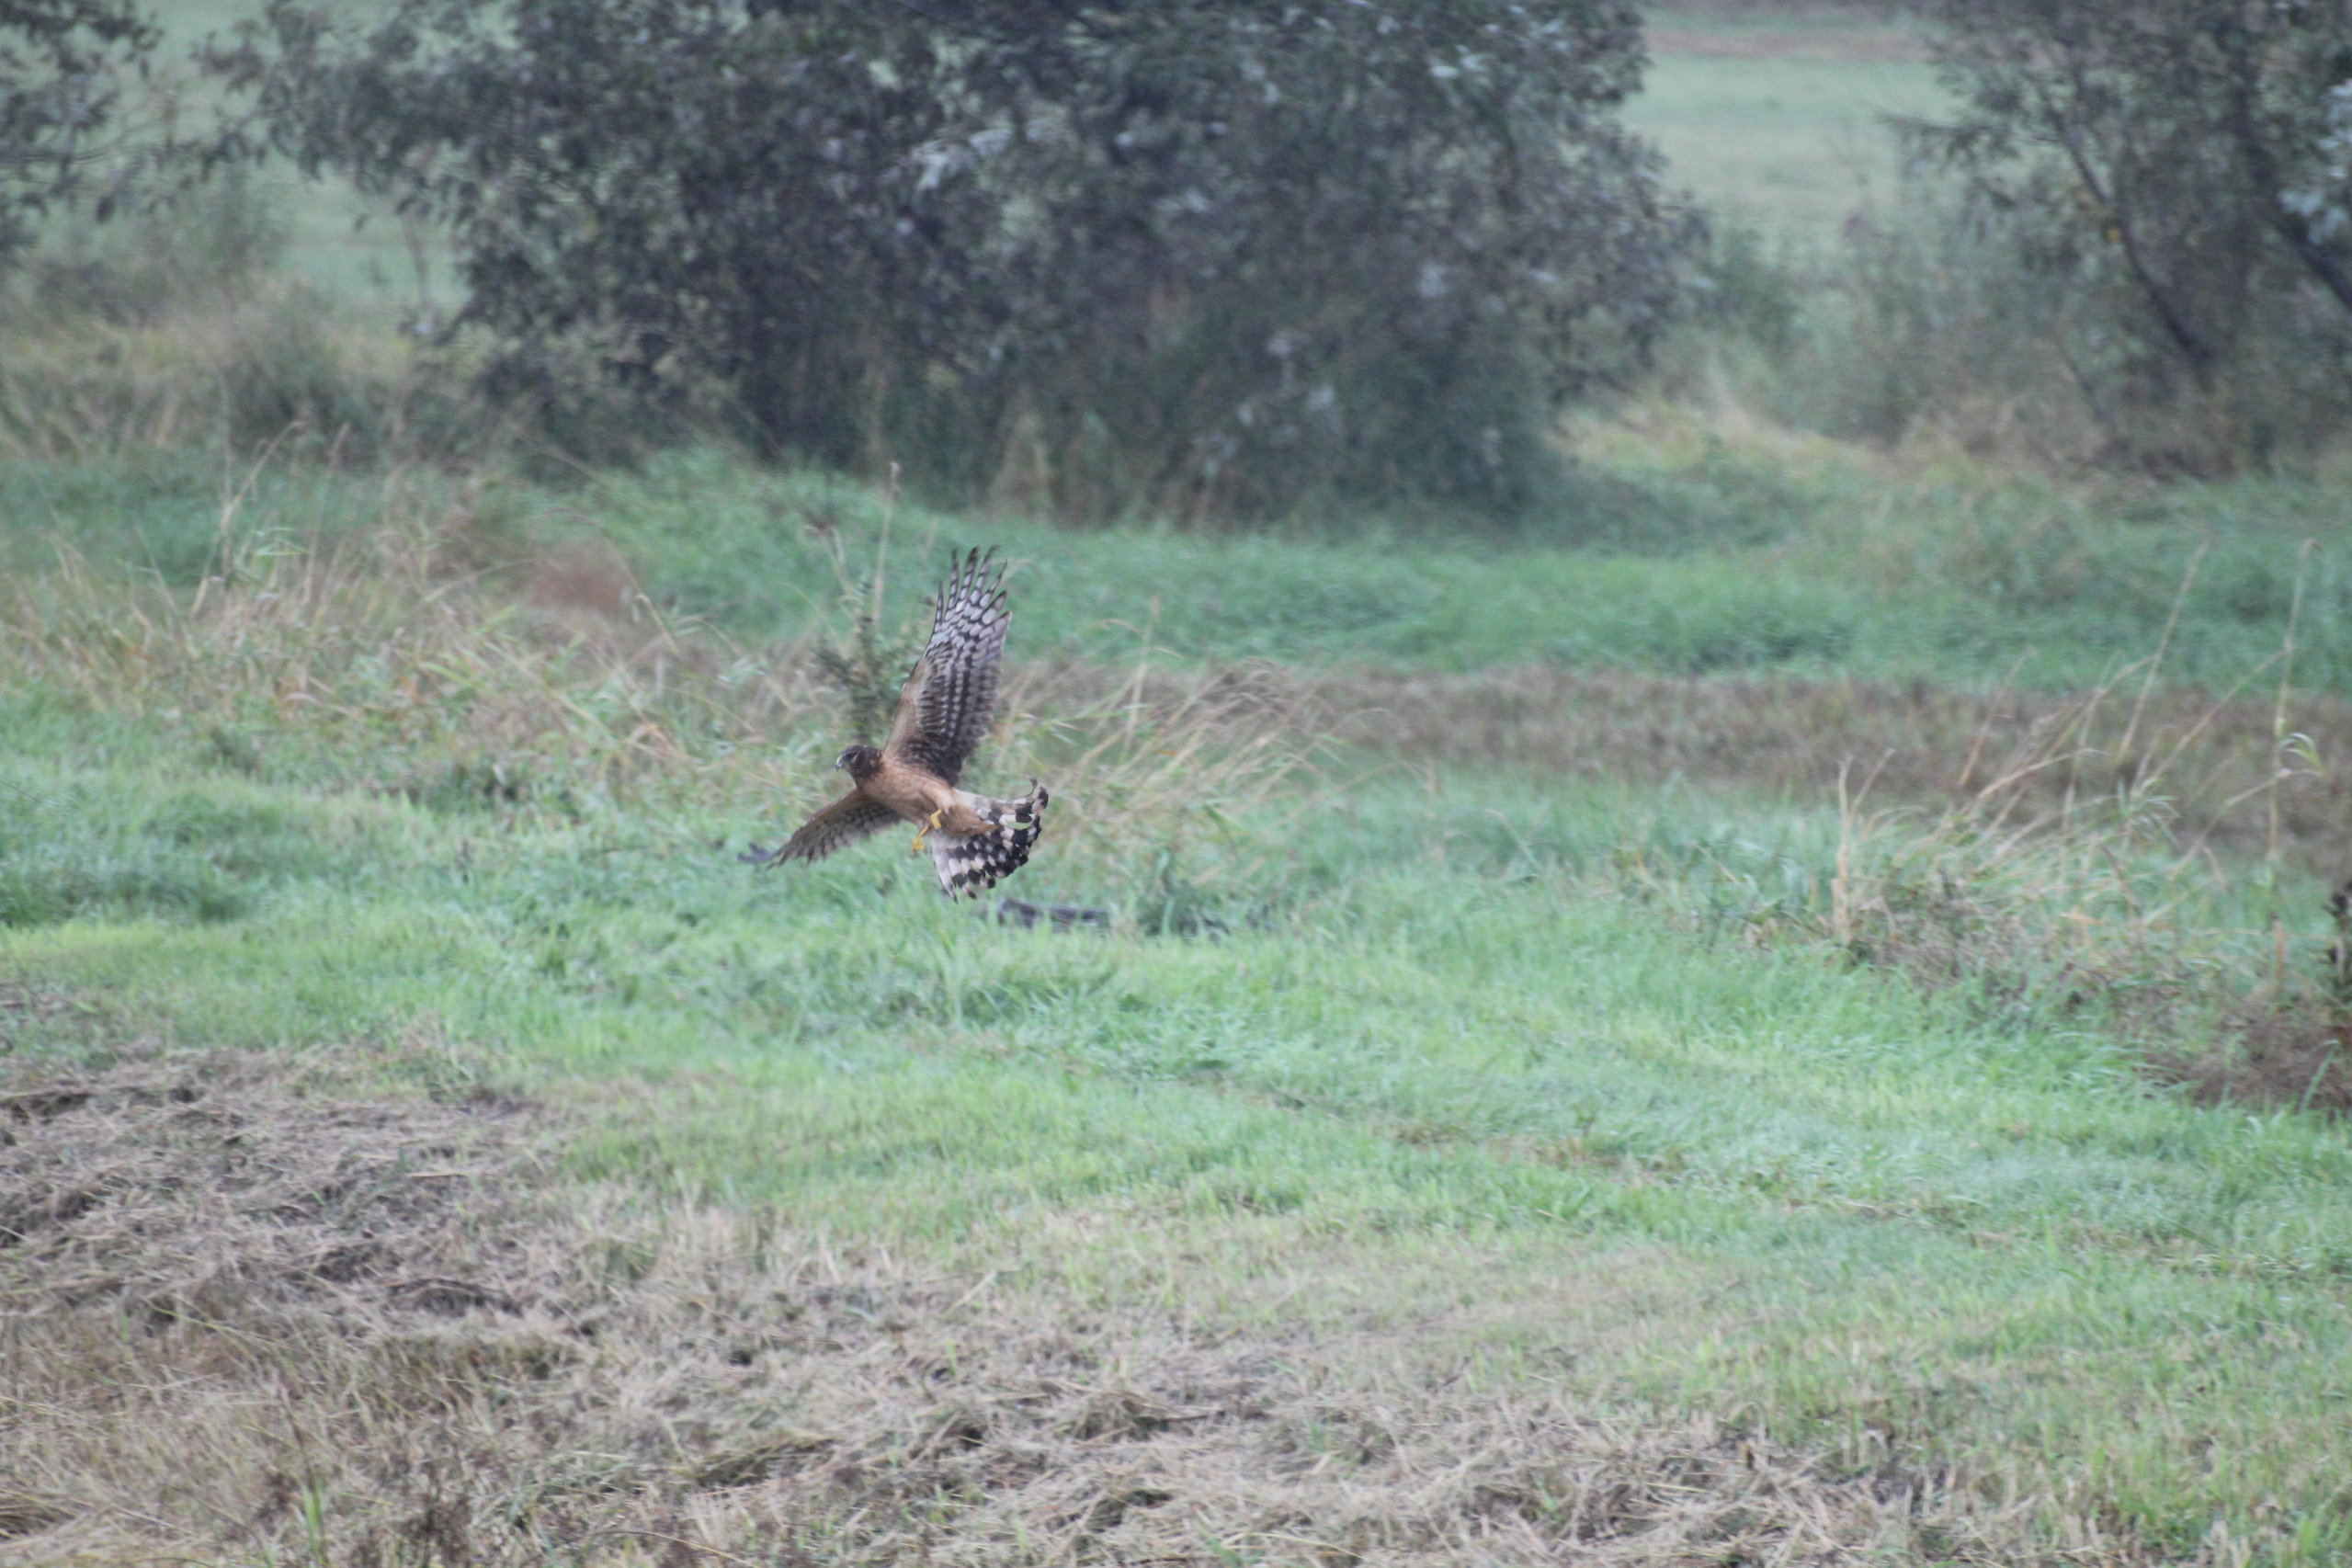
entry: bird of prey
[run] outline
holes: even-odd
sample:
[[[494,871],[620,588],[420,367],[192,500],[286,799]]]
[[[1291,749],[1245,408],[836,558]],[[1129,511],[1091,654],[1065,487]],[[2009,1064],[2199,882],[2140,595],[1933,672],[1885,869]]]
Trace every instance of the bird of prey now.
[[[1007,622],[1002,566],[975,549],[954,567],[935,598],[935,621],[928,642],[902,689],[892,722],[881,745],[853,744],[841,751],[835,764],[853,779],[848,792],[819,811],[773,852],[755,846],[745,860],[765,865],[822,858],[901,819],[919,825],[914,848],[929,847],[939,886],[949,897],[974,897],[1022,866],[1040,834],[1050,793],[1032,778],[1028,795],[1009,800],[986,797],[956,788],[963,767],[990,728]]]

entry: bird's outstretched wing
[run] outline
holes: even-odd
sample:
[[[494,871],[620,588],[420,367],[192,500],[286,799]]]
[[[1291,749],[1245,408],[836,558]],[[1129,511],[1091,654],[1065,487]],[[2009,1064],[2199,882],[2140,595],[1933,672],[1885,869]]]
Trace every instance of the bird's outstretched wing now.
[[[818,860],[883,828],[895,820],[893,812],[854,791],[824,807],[798,829],[786,843],[770,852],[756,847],[743,859],[761,865],[774,865],[795,859]]]
[[[920,767],[953,785],[991,725],[1007,622],[1002,565],[975,549],[955,569],[935,599],[935,623],[931,637],[904,687],[882,749],[887,757]]]

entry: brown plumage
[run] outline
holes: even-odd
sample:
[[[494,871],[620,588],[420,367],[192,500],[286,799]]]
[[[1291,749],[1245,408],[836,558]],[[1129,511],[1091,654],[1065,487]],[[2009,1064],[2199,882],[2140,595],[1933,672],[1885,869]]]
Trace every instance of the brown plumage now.
[[[892,723],[881,745],[849,745],[835,761],[853,779],[851,791],[819,811],[779,848],[744,857],[760,864],[819,859],[901,819],[919,825],[915,846],[930,847],[941,890],[950,897],[975,895],[1022,866],[1040,832],[1049,793],[1033,780],[1028,795],[1008,800],[982,796],[956,788],[961,772],[991,725],[1007,622],[1001,567],[975,550],[959,563],[935,598],[935,624],[928,642],[903,688]]]

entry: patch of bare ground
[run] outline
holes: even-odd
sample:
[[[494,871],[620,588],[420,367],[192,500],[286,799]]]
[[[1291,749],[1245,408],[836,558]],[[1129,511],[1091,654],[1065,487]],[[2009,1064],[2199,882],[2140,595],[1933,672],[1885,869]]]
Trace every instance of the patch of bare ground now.
[[[2077,694],[1965,690],[1917,682],[1665,676],[1523,666],[1456,676],[1368,671],[1323,688],[1342,737],[1414,756],[1499,762],[1564,775],[1652,781],[1676,776],[1832,794],[1842,767],[1870,777],[1885,797],[1913,801],[1969,798],[2027,766],[2017,783],[2042,804],[2109,797],[2164,765],[2178,812],[2194,826],[2248,842],[2267,831],[2268,797],[2246,794],[2277,777],[2279,726],[2271,697],[2219,698],[2191,689],[2155,690],[2136,707],[2129,692],[2096,704]],[[2283,832],[2315,841],[2335,838],[2352,803],[2352,780],[2308,768],[2279,781]],[[2287,710],[2285,729],[2310,738],[2321,755],[2352,755],[2352,703],[2301,696]]]
[[[2200,1053],[2158,1052],[2151,1062],[2161,1077],[2186,1085],[2196,1097],[2207,1103],[2236,1101],[2315,1110],[2340,1117],[2352,1115],[2352,880],[2338,886],[2327,902],[2336,937],[2326,951],[2326,982],[2318,994],[2266,998],[2262,1004],[2241,1008],[2231,1023],[2236,1049]]]
[[[555,1183],[538,1155],[561,1131],[555,1112],[494,1096],[395,1095],[328,1062],[248,1054],[142,1062],[90,1075],[14,1074],[0,1110],[0,1562],[300,1562],[318,1568],[525,1564],[1208,1562],[1832,1562],[1926,1551],[1946,1562],[2029,1562],[2020,1515],[1940,1474],[1892,1463],[1839,1469],[1717,1422],[1589,1409],[1535,1382],[1476,1390],[1383,1342],[1227,1337],[1007,1288],[989,1275],[927,1276],[882,1254],[857,1257],[742,1215],[646,1207]],[[2051,1560],[2130,1562],[2132,1552],[2093,1531]]]
[[[2153,790],[2183,841],[2262,852],[2276,838],[2287,855],[2331,879],[2342,873],[2344,824],[2352,820],[2352,770],[2333,762],[2352,756],[2352,703],[2313,695],[2216,695],[2190,688],[2106,689],[2085,695],[1792,676],[1678,676],[1528,665],[1451,675],[1361,667],[1306,676],[1276,665],[1237,665],[1201,677],[1156,677],[1135,685],[1142,704],[1213,707],[1236,733],[1268,723],[1405,765],[1524,770],[1554,778],[1650,783],[1684,779],[1787,793],[1796,802],[1835,802],[1842,773],[1873,802],[1934,806],[1994,798],[2021,821]],[[1101,700],[1104,688],[1132,677],[1095,665],[1027,665],[1014,683],[1018,700],[1039,708]]]
[[[2352,1115],[2352,1026],[2338,1010],[2309,1006],[2247,1008],[2235,1021],[2235,1049],[2201,1053],[2155,1052],[2151,1062],[2159,1078],[2185,1085],[2201,1103],[2238,1102],[2317,1111],[2339,1117]]]

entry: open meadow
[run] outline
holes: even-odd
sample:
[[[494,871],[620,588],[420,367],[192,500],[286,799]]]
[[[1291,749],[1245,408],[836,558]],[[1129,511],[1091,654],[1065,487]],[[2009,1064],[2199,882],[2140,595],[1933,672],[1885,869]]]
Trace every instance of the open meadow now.
[[[1653,398],[1577,420],[1570,497],[1546,516],[1494,527],[1071,528],[687,443],[591,470],[553,449],[426,462],[366,418],[242,444],[213,437],[304,376],[312,411],[412,373],[365,270],[303,217],[284,254],[342,302],[284,284],[142,321],[12,321],[0,407],[0,1564],[676,1568],[710,1564],[1987,1563],[2312,1565],[2352,1561],[2352,923],[2338,902],[2352,793],[2352,565],[2339,476],[2055,480],[1948,450],[1886,451]],[[1048,832],[1006,894],[1107,912],[1077,930],[941,900],[903,834],[779,871],[738,863],[830,796],[852,706],[896,686],[949,558],[984,545],[1011,562],[1011,674],[976,787],[1051,786]],[[1772,213],[1773,243],[1822,245],[1890,154],[1855,106],[1934,90],[1905,34],[1845,11],[1775,22],[1735,8],[1653,17],[1657,74],[1634,117],[1710,196]]]

